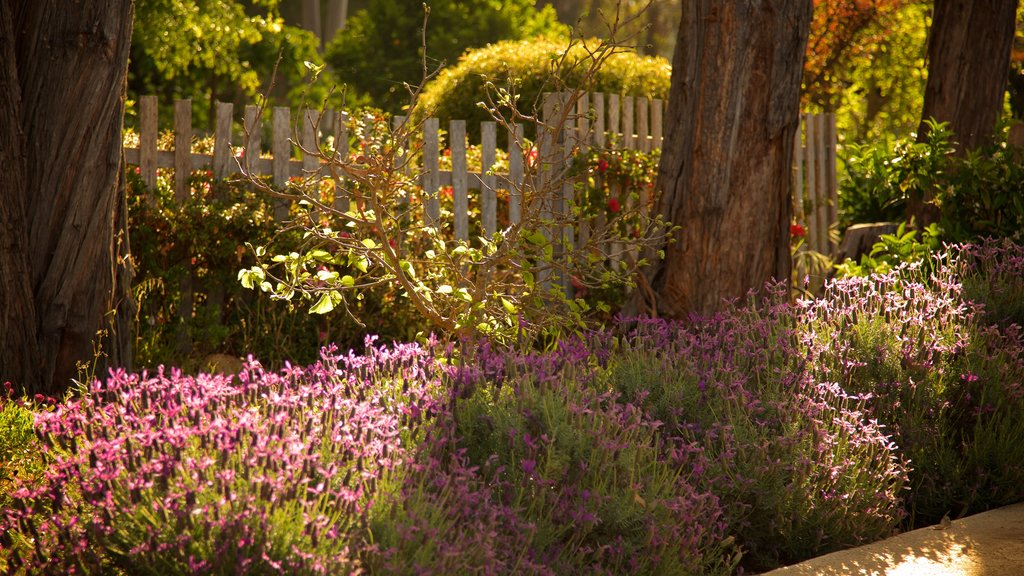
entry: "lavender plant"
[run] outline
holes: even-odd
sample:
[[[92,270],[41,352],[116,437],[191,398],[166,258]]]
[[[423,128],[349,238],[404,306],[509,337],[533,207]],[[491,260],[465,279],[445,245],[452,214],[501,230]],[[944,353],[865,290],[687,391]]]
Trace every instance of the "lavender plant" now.
[[[430,354],[414,345],[391,349],[370,347],[367,356],[324,354],[321,362],[305,369],[290,367],[277,374],[266,372],[252,359],[238,376],[184,376],[175,370],[139,375],[118,372],[92,385],[88,395],[65,403],[52,412],[37,413],[36,424],[46,452],[54,461],[41,483],[24,483],[11,494],[13,502],[0,521],[11,566],[33,572],[104,573],[116,568],[132,574],[227,574],[250,573],[329,574],[358,571],[363,563],[366,514],[373,505],[377,484],[405,461],[408,451],[422,441],[426,423],[439,401],[440,372]]]
[[[830,381],[813,379],[808,360],[798,347],[796,318],[782,287],[776,287],[765,300],[687,324],[637,320],[634,329],[618,341],[621,351],[609,365],[608,383],[627,400],[640,406],[662,424],[662,432],[681,450],[689,450],[699,488],[714,493],[722,503],[727,530],[744,549],[744,568],[762,570],[884,537],[894,530],[902,516],[902,493],[907,473],[883,427],[864,418],[862,400],[845,393]]]
[[[996,310],[1007,309],[1006,295],[1022,291],[1024,269],[1011,263],[1019,261],[1019,248],[984,241],[976,246],[955,246],[929,263],[927,275],[920,264],[905,264],[888,273],[862,278],[849,278],[829,285],[822,300],[807,304],[800,320],[808,326],[803,341],[812,358],[815,377],[838,382],[846,392],[866,398],[865,414],[889,427],[902,456],[910,462],[909,526],[918,526],[935,522],[948,513],[956,517],[1024,499],[1024,454],[1021,422],[1024,417],[1021,389],[1024,371],[1020,326],[1011,319],[985,315],[983,302],[996,302]]]

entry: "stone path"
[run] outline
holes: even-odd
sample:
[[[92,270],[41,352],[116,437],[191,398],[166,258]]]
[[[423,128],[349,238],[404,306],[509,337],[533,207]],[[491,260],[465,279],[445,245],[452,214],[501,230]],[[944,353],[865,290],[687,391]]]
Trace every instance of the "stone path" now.
[[[763,576],[835,576],[839,575],[880,576],[1024,576],[1024,502],[953,521],[946,528],[930,527],[909,532],[878,542],[853,549],[837,552],[798,564],[768,572]]]

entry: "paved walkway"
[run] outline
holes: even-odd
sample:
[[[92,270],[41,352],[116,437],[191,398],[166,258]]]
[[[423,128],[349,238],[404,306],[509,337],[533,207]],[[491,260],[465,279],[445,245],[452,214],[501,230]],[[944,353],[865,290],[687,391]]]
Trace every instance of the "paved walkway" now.
[[[923,528],[858,548],[837,552],[798,564],[769,572],[764,576],[832,576],[837,575],[882,576],[1024,576],[1024,503],[1021,503],[953,521],[946,529]]]

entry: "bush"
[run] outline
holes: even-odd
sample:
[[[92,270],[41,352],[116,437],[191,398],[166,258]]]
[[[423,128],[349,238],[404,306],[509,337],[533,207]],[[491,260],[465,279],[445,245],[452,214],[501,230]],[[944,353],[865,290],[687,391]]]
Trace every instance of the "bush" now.
[[[1009,124],[1001,124],[991,143],[961,156],[952,155],[956,145],[946,124],[931,123],[928,142],[919,143],[909,139],[899,140],[891,150],[879,145],[850,146],[844,156],[848,177],[841,182],[839,191],[840,229],[855,223],[901,220],[905,215],[906,201],[911,193],[933,198],[941,211],[940,227],[944,241],[968,242],[987,237],[1020,239],[1024,229],[1024,202],[1019,194],[1024,187],[1024,170],[1020,161],[1024,151],[1009,144]]]
[[[1011,263],[1020,261],[1020,247],[983,243],[977,246],[961,246],[934,260],[925,274],[920,264],[904,264],[887,273],[843,280],[828,286],[821,300],[809,304],[801,321],[809,327],[804,341],[817,359],[813,366],[817,379],[837,382],[850,394],[867,399],[866,414],[889,428],[901,455],[911,463],[908,526],[917,527],[936,522],[947,512],[956,517],[1024,499],[1024,363],[1024,346],[1020,326],[982,313],[990,302],[996,315],[1019,307],[1006,298],[1024,290],[1023,267]]]
[[[326,59],[336,71],[341,81],[348,85],[350,104],[369,104],[393,113],[399,112],[409,101],[409,94],[404,85],[418,86],[425,80],[423,65],[423,3],[398,0],[370,2],[367,7],[353,14],[346,26],[328,46]],[[565,35],[566,27],[558,23],[554,9],[548,5],[539,10],[531,0],[518,0],[500,3],[487,0],[435,0],[430,3],[429,19],[426,26],[427,73],[433,73],[439,64],[454,62],[465,50],[483,46],[490,42],[528,37],[540,34]]]
[[[524,114],[533,114],[540,109],[542,93],[558,91],[564,88],[665,99],[668,93],[671,71],[669,63],[664,58],[644,56],[619,48],[609,55],[591,80],[586,73],[592,57],[582,43],[574,43],[571,48],[565,41],[542,38],[499,42],[467,52],[456,65],[445,69],[426,85],[412,116],[414,122],[429,116],[437,117],[445,128],[452,119],[466,119],[471,141],[479,140],[479,123],[494,118],[477,104],[489,97],[497,99],[496,89],[508,90],[517,96],[516,108]],[[509,106],[499,106],[498,111],[506,118],[512,118]]]

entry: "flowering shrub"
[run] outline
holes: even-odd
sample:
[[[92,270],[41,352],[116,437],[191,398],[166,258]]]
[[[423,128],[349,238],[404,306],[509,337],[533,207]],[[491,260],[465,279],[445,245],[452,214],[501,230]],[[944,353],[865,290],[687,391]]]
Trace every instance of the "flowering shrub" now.
[[[678,323],[641,319],[622,321],[618,328],[560,340],[547,352],[515,353],[485,344],[440,350],[436,343],[379,347],[370,340],[363,356],[326,349],[317,364],[270,373],[251,359],[236,377],[186,376],[175,370],[137,375],[120,372],[59,404],[0,402],[0,451],[0,463],[19,461],[18,474],[0,477],[0,571],[40,573],[317,573],[728,574],[740,567],[757,571],[886,536],[892,531],[1024,500],[1024,337],[1020,324],[986,315],[1015,305],[1002,300],[1024,290],[1020,246],[991,242],[953,247],[929,269],[905,264],[885,274],[831,281],[820,300],[791,303],[780,287],[713,317]],[[29,437],[27,416],[33,412],[38,440]],[[24,457],[36,445],[39,461]]]
[[[997,302],[998,310],[1007,305],[1006,296],[1024,291],[1020,246],[984,242],[975,246],[956,246],[932,260],[930,266],[904,264],[887,273],[848,279],[829,285],[822,300],[807,304],[801,321],[808,326],[804,339],[815,361],[811,364],[817,377],[837,382],[849,392],[866,398],[866,415],[887,425],[902,456],[911,462],[909,503],[910,526],[928,525],[949,512],[955,517],[1024,499],[1024,342],[1019,325],[1004,317],[1002,325],[986,323],[984,302]]]
[[[429,353],[416,346],[404,346],[390,350],[369,348],[367,356],[340,356],[325,350],[322,361],[306,369],[289,367],[279,374],[267,373],[252,360],[236,378],[204,375],[189,378],[176,371],[137,375],[120,372],[92,385],[89,394],[37,415],[36,425],[52,464],[42,483],[25,483],[11,494],[14,504],[0,520],[5,547],[14,547],[10,562],[31,571],[102,572],[113,566],[133,574],[218,574],[274,571],[292,574],[333,574],[354,571],[361,563],[363,521],[374,500],[377,485],[406,460],[409,449],[421,442],[430,416],[437,409],[439,372]]]

